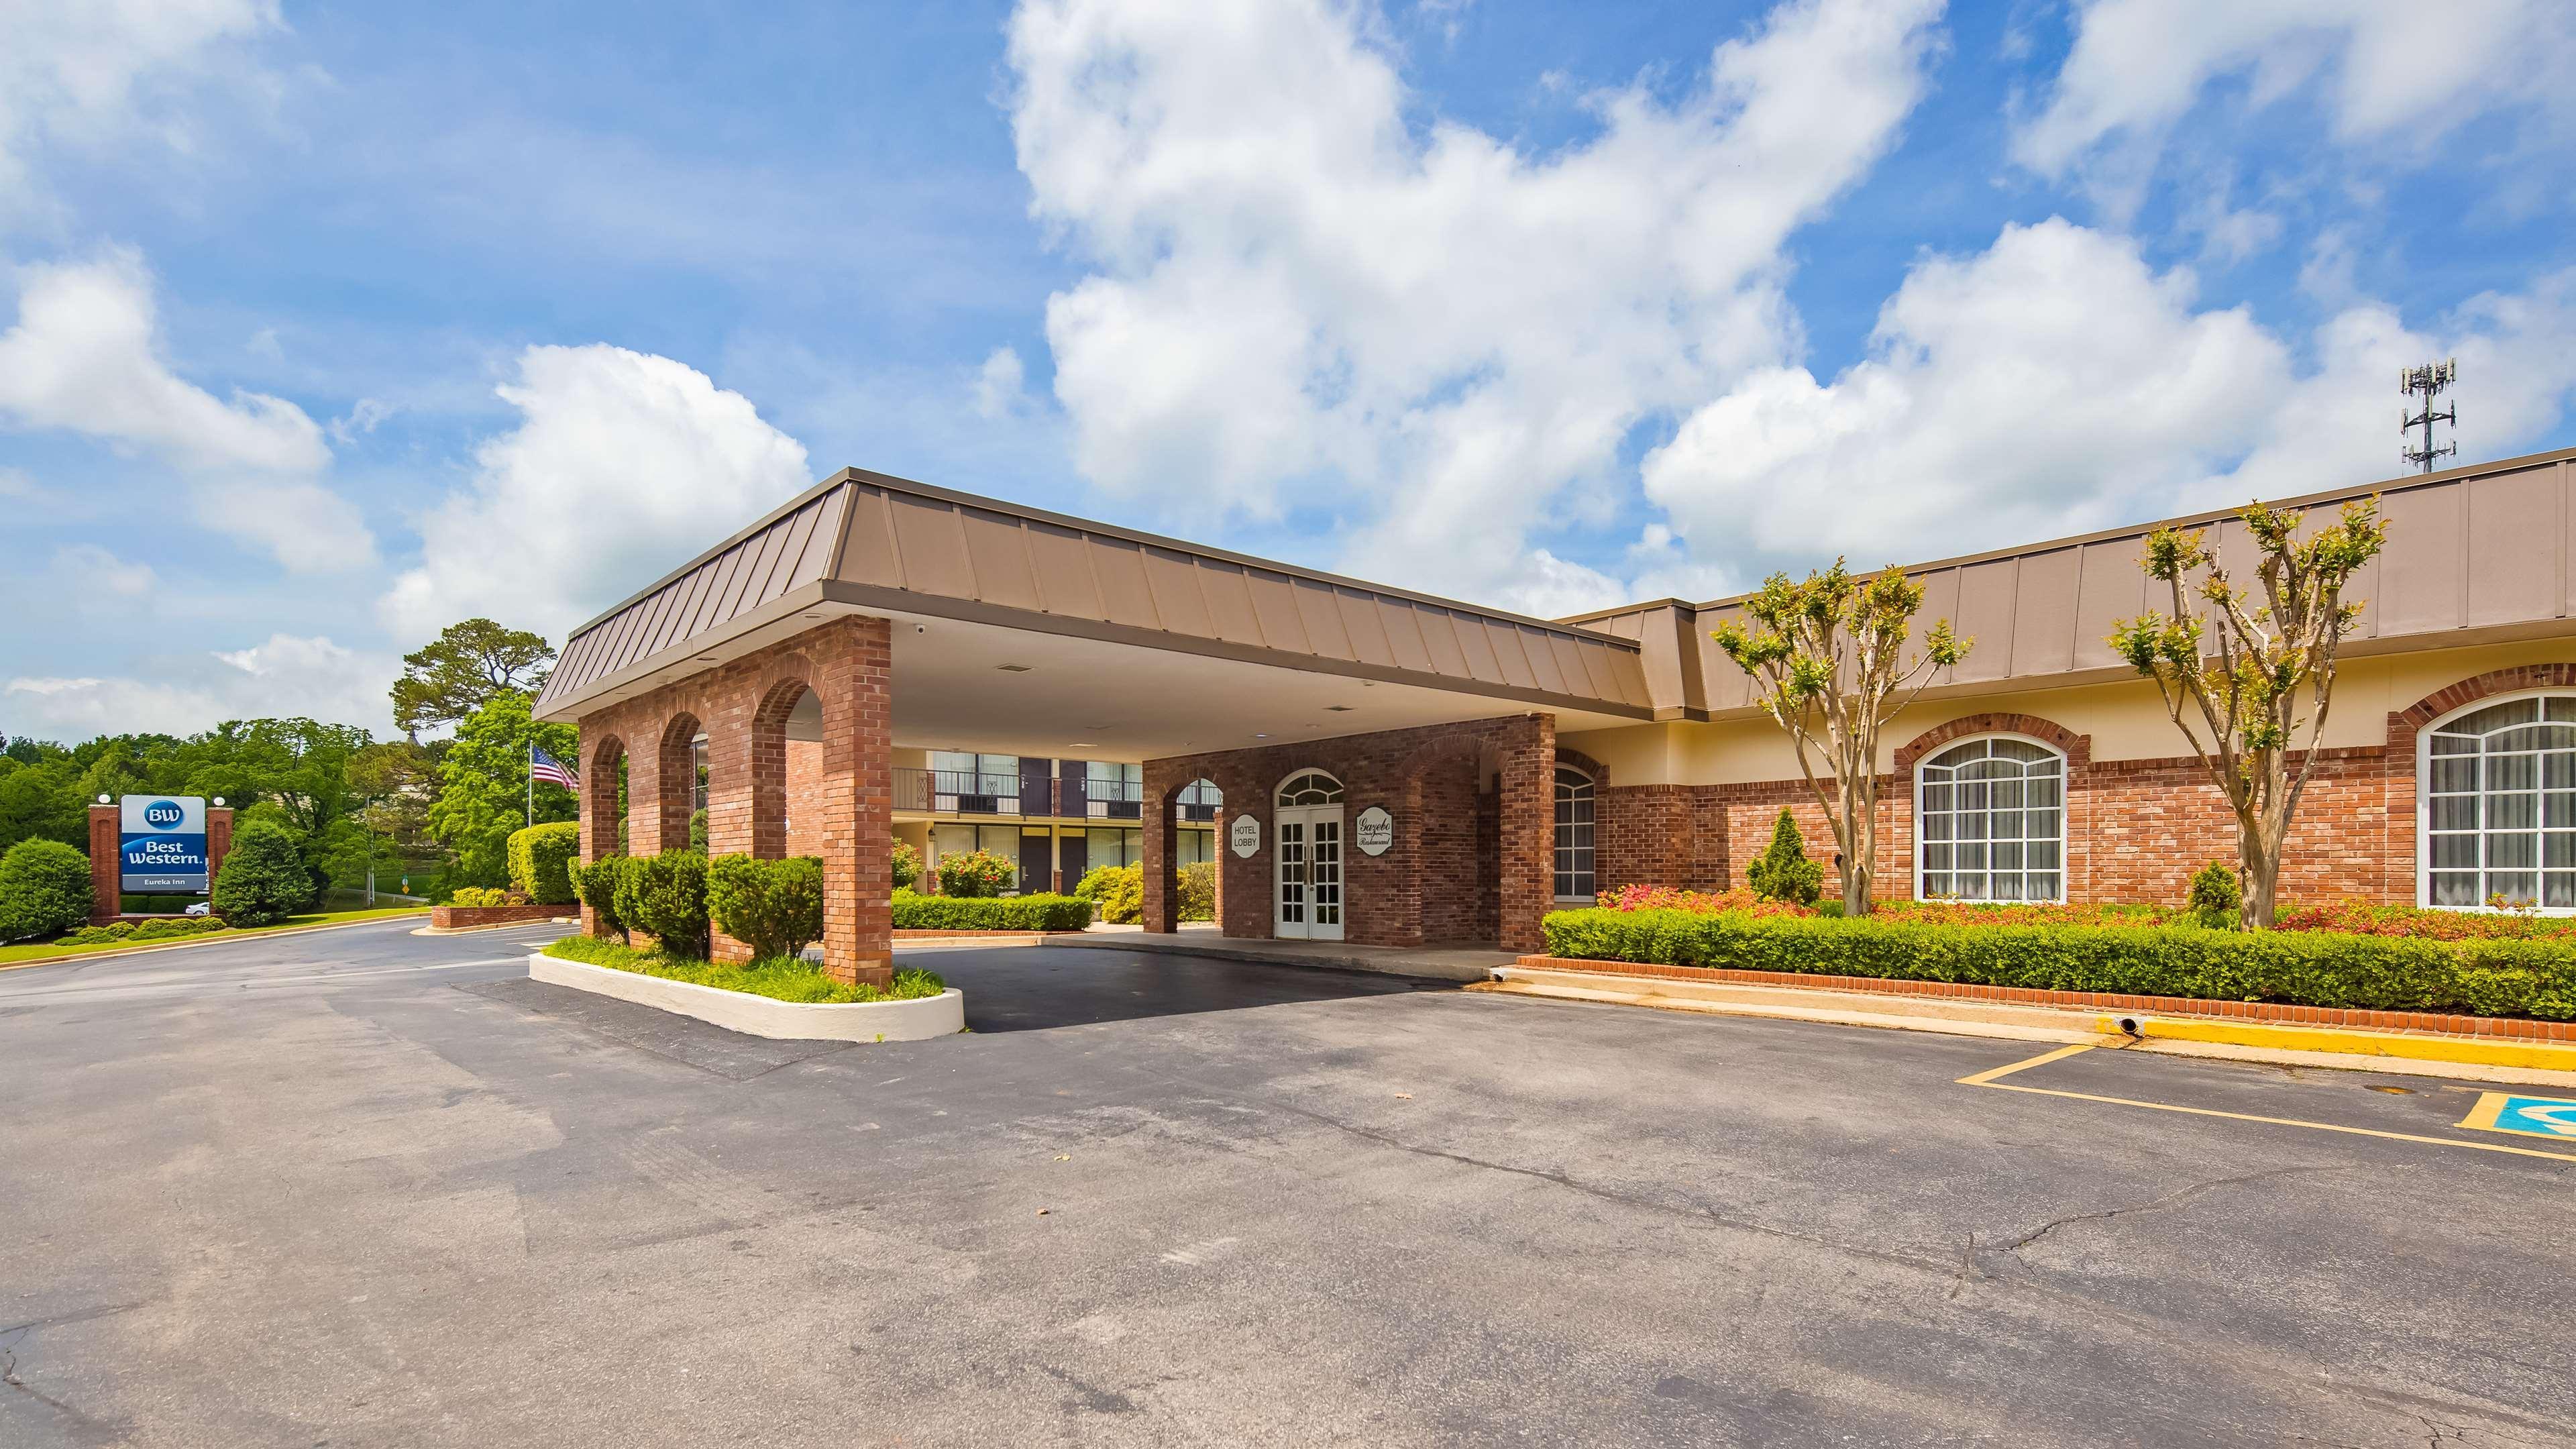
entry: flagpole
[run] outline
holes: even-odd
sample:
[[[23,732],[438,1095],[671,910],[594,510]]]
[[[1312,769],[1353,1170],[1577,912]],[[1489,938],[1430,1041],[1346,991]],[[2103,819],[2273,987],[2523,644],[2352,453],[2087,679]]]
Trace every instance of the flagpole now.
[[[535,748],[532,736],[528,743],[529,756],[527,762],[528,774],[526,787],[527,799],[525,824],[533,827],[533,756]]]

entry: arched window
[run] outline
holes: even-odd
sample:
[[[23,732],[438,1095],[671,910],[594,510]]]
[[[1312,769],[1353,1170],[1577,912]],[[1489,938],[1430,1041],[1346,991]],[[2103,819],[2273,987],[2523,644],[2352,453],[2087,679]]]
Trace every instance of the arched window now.
[[[1953,743],[1917,766],[1918,898],[1951,898],[1974,901],[2062,901],[2064,897],[2064,757],[2049,747],[2018,737],[1994,736]]]
[[[2576,694],[2551,694],[2480,703],[2426,729],[2418,745],[2423,837],[2421,899],[2426,905],[2474,908],[2495,902],[2554,911],[2576,910]]]
[[[1306,770],[1291,777],[1278,788],[1276,803],[1281,806],[1326,805],[1340,803],[1343,798],[1343,787],[1333,777],[1319,770]]]
[[[1595,855],[1595,784],[1590,776],[1572,767],[1559,767],[1554,774],[1554,895],[1561,900],[1582,900],[1589,905],[1596,894]]]

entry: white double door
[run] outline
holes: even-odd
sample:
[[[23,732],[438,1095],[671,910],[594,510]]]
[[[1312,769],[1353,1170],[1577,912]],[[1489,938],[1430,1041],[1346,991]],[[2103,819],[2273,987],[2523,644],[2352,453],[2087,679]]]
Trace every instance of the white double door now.
[[[1342,806],[1277,807],[1274,819],[1275,863],[1275,936],[1340,941],[1344,933],[1343,847],[1345,838]]]

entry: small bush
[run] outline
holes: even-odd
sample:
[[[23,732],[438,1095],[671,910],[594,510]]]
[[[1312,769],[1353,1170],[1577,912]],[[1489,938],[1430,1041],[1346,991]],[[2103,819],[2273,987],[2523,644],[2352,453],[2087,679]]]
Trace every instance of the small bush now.
[[[823,935],[823,880],[821,859],[809,856],[767,861],[742,854],[728,854],[707,862],[706,906],[716,926],[751,948],[755,958],[794,956]]]
[[[1813,905],[1822,893],[1823,866],[1808,858],[1791,811],[1783,807],[1775,820],[1773,838],[1764,852],[1747,865],[1747,884],[1755,895],[1763,899]]]
[[[455,888],[448,904],[459,907],[474,908],[498,907],[511,904],[510,893],[500,888],[491,888],[466,886]]]
[[[1042,893],[1010,897],[986,897],[926,896],[907,891],[895,893],[892,902],[892,926],[900,930],[970,930],[1065,931],[1082,929],[1091,919],[1092,904],[1074,897]]]
[[[2544,939],[2475,939],[2450,942],[2311,931],[2242,932],[2127,925],[1966,925],[1920,922],[1900,914],[1852,920],[1589,909],[1552,913],[1542,922],[1550,953],[1561,957],[2333,1007],[2576,1019],[2576,942]]]
[[[242,927],[274,924],[311,907],[314,894],[313,876],[303,860],[299,842],[289,830],[271,821],[253,820],[239,827],[212,886],[213,910],[229,924]]]
[[[1070,894],[1086,900],[1097,900],[1112,887],[1126,867],[1111,865],[1093,866],[1083,875]]]
[[[569,867],[569,873],[581,902],[593,911],[596,930],[603,935],[613,933],[623,942],[628,939],[629,929],[617,906],[617,895],[627,858],[621,855],[611,855],[589,864],[575,863]]]
[[[530,826],[509,834],[506,850],[512,886],[536,904],[568,904],[578,899],[567,870],[580,853],[580,826],[574,822],[551,822]]]
[[[0,860],[0,942],[50,936],[81,926],[88,918],[93,907],[89,860],[81,851],[59,841],[27,838],[13,845]]]
[[[708,812],[702,808],[694,811],[688,820],[688,849],[704,856],[708,847]]]
[[[132,938],[137,928],[135,923],[121,920],[99,925],[82,927],[61,937],[62,943],[86,945],[122,942]]]
[[[148,941],[181,938],[224,929],[226,924],[219,918],[210,916],[193,918],[167,918],[134,923],[130,939],[138,941]]]
[[[1179,919],[1183,921],[1213,921],[1215,917],[1216,866],[1214,862],[1197,862],[1178,868],[1177,877],[1179,904]],[[1140,913],[1141,909],[1141,885],[1140,881]]]
[[[1597,899],[1601,908],[1627,912],[1654,910],[1679,910],[1705,914],[1726,911],[1745,911],[1757,916],[1782,915],[1805,916],[1817,914],[1817,909],[1790,901],[1765,899],[1742,887],[1712,894],[1660,886],[1629,885],[1614,893],[1603,892]]]
[[[650,934],[672,955],[702,961],[708,956],[710,923],[706,897],[707,862],[704,856],[688,850],[668,850],[652,857],[632,857],[620,876],[615,909],[628,928]]]
[[[2235,871],[2223,862],[2213,860],[2191,876],[2187,909],[2200,925],[2209,929],[2231,929],[2241,924],[2242,899],[2239,879]]]
[[[972,898],[996,896],[1010,887],[1016,876],[1016,867],[1003,858],[990,852],[978,851],[941,857],[935,867],[941,894],[954,897]]]
[[[894,971],[890,990],[833,981],[817,964],[792,956],[768,958],[744,965],[677,958],[655,950],[638,950],[593,937],[571,935],[545,947],[545,954],[604,967],[794,1002],[832,1004],[925,998],[939,995],[947,985],[936,973],[911,967]]]
[[[1123,867],[1110,881],[1097,902],[1100,920],[1112,924],[1135,924],[1141,921],[1143,898],[1143,872],[1140,864]]]
[[[921,877],[921,853],[899,837],[893,840],[890,859],[893,890],[911,890]]]

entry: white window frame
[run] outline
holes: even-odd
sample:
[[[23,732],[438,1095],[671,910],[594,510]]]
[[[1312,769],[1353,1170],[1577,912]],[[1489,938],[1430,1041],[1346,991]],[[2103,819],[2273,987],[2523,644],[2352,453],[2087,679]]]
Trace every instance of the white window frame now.
[[[1987,740],[2002,739],[2027,744],[2045,750],[2059,761],[2060,800],[2058,806],[2058,890],[2052,898],[2028,898],[2013,902],[1983,901],[1974,904],[2066,904],[2070,880],[2069,839],[2071,823],[2071,765],[2065,750],[2048,741],[2014,731],[1986,731],[1953,738],[1925,751],[1913,767],[1912,820],[1912,868],[1913,900],[1926,901],[1925,876],[1924,791],[1927,783],[1923,767],[1959,746]],[[2026,864],[2021,873],[2029,874]]]
[[[2417,906],[2421,908],[2484,914],[2501,914],[2482,898],[2473,905],[2438,905],[2431,900],[2432,854],[2432,738],[2445,724],[2485,709],[2522,700],[2576,699],[2576,689],[2545,687],[2486,695],[2442,714],[2419,729],[2416,738],[2416,781],[2414,803],[2417,825]],[[2533,913],[2552,917],[2576,915],[2576,906],[2555,907],[2533,906]],[[2540,860],[2532,868],[2536,877],[2546,872],[2546,846],[2543,840]],[[2547,789],[2545,775],[2536,793],[2542,796],[2540,807],[2545,813]],[[2483,844],[2486,834],[2483,803],[2477,837]],[[2544,704],[2536,723],[2548,723]],[[2481,884],[2487,871],[2480,865]],[[2481,799],[2485,793],[2481,774]]]
[[[1599,876],[1598,871],[1598,850],[1600,787],[1597,777],[1581,767],[1560,762],[1551,778],[1551,833],[1550,874],[1552,899],[1559,904],[1576,904],[1588,906],[1597,904]],[[1595,888],[1592,894],[1553,894],[1558,873],[1556,869],[1557,831],[1566,827],[1556,817],[1557,807],[1562,803],[1556,793],[1560,783],[1556,776],[1566,774],[1581,778],[1590,788],[1589,802],[1593,807],[1594,844],[1590,849],[1593,867],[1590,873]]]

